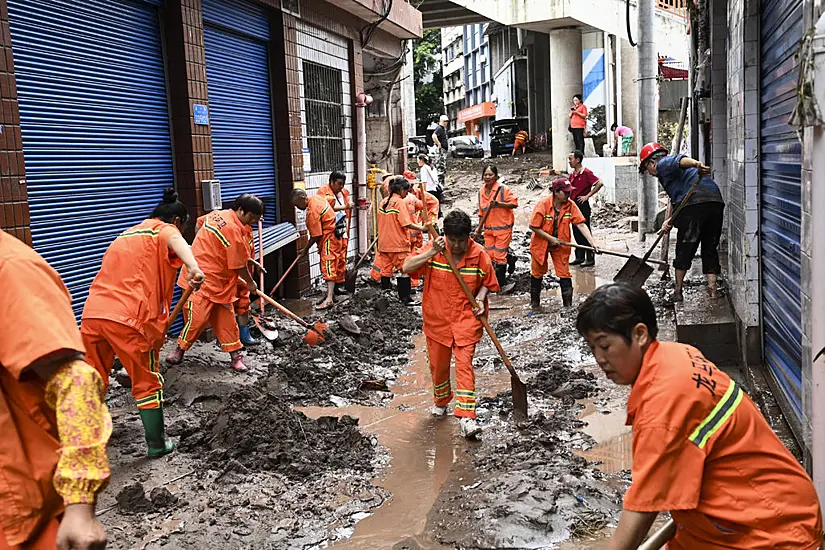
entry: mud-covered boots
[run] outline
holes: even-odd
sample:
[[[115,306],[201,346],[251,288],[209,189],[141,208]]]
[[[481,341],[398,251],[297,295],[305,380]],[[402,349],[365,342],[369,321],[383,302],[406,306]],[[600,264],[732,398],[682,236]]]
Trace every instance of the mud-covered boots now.
[[[408,306],[413,305],[415,302],[411,298],[411,281],[409,277],[399,277],[397,280],[397,287],[398,297],[400,301],[403,305]]]
[[[141,420],[143,424],[148,450],[147,456],[150,458],[158,458],[171,453],[174,449],[174,443],[166,437],[164,423],[163,406],[155,409],[139,409]]]
[[[250,326],[246,325],[239,324],[240,337],[240,341],[244,347],[254,347],[259,345],[260,343],[257,339],[253,338],[250,331]]]
[[[580,265],[583,267],[591,267],[595,266],[595,253],[590,250],[585,251],[585,257],[584,262]]]
[[[507,264],[493,263],[494,269],[498,283],[501,288],[505,287],[507,275]]]
[[[531,286],[530,290],[531,304],[531,308],[535,311],[540,311],[541,307],[541,294],[543,283],[543,278],[531,277]]]
[[[508,265],[507,271],[508,275],[512,276],[516,269],[517,256],[511,251],[513,250],[508,249],[507,256],[507,267]]]
[[[383,277],[382,275],[381,280],[381,289],[384,290],[390,290],[391,288],[391,277]]]
[[[165,360],[167,365],[174,366],[179,365],[182,363],[185,351],[180,346],[176,346],[175,350],[167,356]]]
[[[558,281],[560,282],[561,293],[563,305],[564,307],[568,307],[572,306],[573,291],[572,282],[572,278],[562,278]]]

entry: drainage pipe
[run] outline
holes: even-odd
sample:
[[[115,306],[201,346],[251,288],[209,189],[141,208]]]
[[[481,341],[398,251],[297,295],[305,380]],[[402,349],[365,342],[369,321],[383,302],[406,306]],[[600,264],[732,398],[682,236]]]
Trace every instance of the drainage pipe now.
[[[368,198],[367,180],[366,137],[366,107],[373,102],[372,96],[361,91],[357,96],[356,105],[357,145],[357,164],[356,168],[357,186],[356,196],[359,200]],[[357,211],[358,221],[358,246],[359,254],[363,255],[366,252],[368,243],[368,210],[360,209]]]

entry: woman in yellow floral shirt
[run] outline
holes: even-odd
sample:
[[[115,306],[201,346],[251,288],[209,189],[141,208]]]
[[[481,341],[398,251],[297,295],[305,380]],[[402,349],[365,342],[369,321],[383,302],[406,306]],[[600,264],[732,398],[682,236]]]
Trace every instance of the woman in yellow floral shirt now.
[[[102,550],[106,544],[106,535],[101,524],[95,519],[96,497],[110,479],[106,447],[112,429],[111,418],[104,402],[103,383],[98,372],[83,361],[83,345],[71,308],[69,295],[58,274],[36,253],[20,241],[0,230],[0,434],[0,550]]]

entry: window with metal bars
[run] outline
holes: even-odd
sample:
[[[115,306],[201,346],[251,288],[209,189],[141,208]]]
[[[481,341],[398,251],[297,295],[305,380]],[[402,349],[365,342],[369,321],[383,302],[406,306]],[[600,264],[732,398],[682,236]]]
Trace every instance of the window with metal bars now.
[[[341,70],[303,60],[304,89],[308,146],[310,150],[310,159],[313,172],[325,172],[344,169],[344,129],[342,75]]]

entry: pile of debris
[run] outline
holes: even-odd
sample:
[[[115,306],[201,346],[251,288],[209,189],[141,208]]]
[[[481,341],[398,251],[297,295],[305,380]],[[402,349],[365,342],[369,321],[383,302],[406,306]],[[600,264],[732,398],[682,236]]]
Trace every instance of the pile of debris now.
[[[595,227],[604,228],[622,228],[626,219],[632,217],[639,215],[636,203],[628,201],[623,201],[618,203],[602,203],[592,210],[591,222]]]
[[[393,380],[402,372],[412,345],[413,335],[419,332],[422,325],[421,317],[411,308],[403,306],[393,295],[371,287],[358,289],[354,297],[332,309],[332,315],[340,321],[330,321],[330,333],[326,341],[312,348],[302,341],[298,332],[286,337],[269,367],[270,378],[267,384],[269,388],[283,398],[297,404],[321,404],[353,402],[364,404],[374,404],[390,398],[391,394],[373,390],[386,388],[386,382]],[[346,331],[345,327],[352,331],[353,327],[343,323],[344,317],[354,324],[358,334]]]

